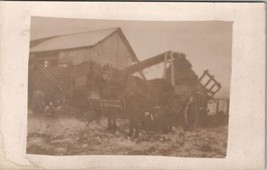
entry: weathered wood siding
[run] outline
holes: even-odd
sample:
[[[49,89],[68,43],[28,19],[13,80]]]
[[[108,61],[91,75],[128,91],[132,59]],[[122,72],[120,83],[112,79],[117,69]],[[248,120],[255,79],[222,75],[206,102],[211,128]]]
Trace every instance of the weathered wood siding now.
[[[101,65],[109,64],[110,65],[116,68],[122,69],[123,68],[127,66],[131,65],[131,58],[132,58],[131,54],[118,33],[114,33],[114,34],[98,44],[92,47],[88,47],[76,49],[65,50],[60,52],[59,55],[59,64],[65,63],[69,63],[70,62],[75,65],[80,64],[86,61],[93,61]]]

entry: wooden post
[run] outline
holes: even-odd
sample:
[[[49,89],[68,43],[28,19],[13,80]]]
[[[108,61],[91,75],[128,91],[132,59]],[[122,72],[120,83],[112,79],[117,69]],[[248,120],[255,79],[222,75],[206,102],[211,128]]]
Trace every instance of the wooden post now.
[[[208,70],[205,70],[202,75],[199,79],[199,81],[203,81],[202,80],[205,76],[206,75],[208,74]]]
[[[212,93],[216,94],[221,88],[221,84],[219,84],[217,90]]]
[[[209,76],[210,79],[205,83],[204,87],[207,87],[210,82],[213,81],[214,81],[214,76]]]
[[[74,86],[73,71],[74,73],[73,69],[74,71],[73,66],[73,65],[70,64],[72,63],[68,63],[68,66],[66,67],[71,67],[70,80],[70,84],[71,82],[70,87],[70,96],[74,95],[73,94]]]
[[[144,71],[139,71],[140,76],[144,79],[142,80],[146,80],[146,78],[143,72]]]
[[[171,50],[170,54],[171,62],[171,82],[173,86],[175,86],[175,82],[174,71],[174,62],[173,53]]]
[[[214,83],[209,89],[209,91],[213,91],[212,90],[217,84],[218,83]]]
[[[167,65],[167,60],[168,52],[167,52],[165,53],[164,54],[164,61],[163,74],[163,79],[166,79],[167,67],[166,69]]]

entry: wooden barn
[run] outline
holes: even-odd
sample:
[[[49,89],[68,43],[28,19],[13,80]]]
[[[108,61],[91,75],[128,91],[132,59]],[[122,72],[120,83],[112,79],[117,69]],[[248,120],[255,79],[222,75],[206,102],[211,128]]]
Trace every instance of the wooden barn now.
[[[94,62],[100,66],[107,65],[118,69],[122,69],[138,61],[137,57],[130,45],[125,36],[120,28],[113,28],[101,30],[93,31],[50,37],[43,39],[35,40],[31,42],[29,66],[29,93],[31,93],[35,90],[43,90],[47,94],[53,94],[59,91],[64,94],[69,94],[74,88],[80,88],[86,84],[86,75],[90,69],[90,63]]]

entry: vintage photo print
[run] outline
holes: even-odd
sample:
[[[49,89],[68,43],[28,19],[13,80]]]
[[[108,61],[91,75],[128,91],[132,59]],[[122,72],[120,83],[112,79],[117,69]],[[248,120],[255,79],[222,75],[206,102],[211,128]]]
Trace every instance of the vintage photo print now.
[[[28,72],[28,106],[26,154],[49,155],[143,155],[198,158],[225,158],[227,154],[229,109],[232,50],[232,40],[233,22],[227,21],[149,21],[78,19],[32,16],[31,21]]]

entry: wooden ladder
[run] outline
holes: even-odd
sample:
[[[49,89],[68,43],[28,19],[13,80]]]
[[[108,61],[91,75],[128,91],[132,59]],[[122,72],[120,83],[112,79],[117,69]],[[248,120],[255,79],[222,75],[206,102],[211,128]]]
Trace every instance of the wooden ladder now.
[[[205,70],[202,75],[199,79],[200,84],[205,88],[208,93],[209,94],[213,97],[221,88],[222,87],[220,83],[219,82],[215,80],[214,76],[210,74],[208,70]],[[202,80],[206,77],[209,79],[205,82],[204,81],[202,85]],[[208,87],[211,83],[211,87],[208,88]]]
[[[56,79],[51,72],[50,72],[39,62],[35,62],[35,64],[36,68],[40,70],[48,80],[52,82],[59,90],[65,97],[70,97],[71,94],[69,90],[68,90],[63,86],[61,82]]]

